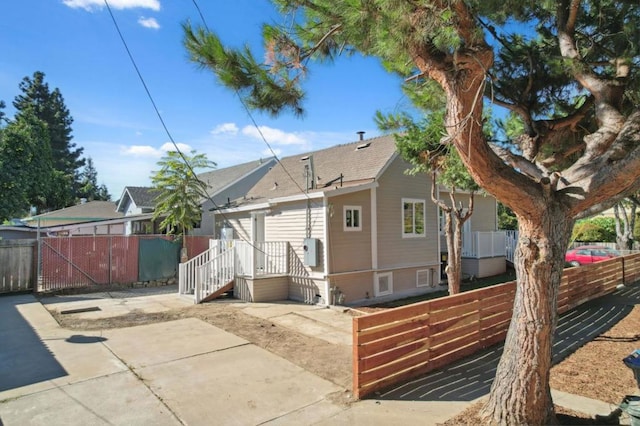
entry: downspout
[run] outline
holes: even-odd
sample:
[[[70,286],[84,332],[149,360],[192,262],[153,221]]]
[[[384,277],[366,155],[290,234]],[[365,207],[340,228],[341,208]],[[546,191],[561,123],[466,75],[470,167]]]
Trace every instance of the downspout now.
[[[329,222],[328,218],[329,214],[329,207],[328,198],[325,194],[323,197],[323,219],[324,235],[323,254],[324,260],[325,284],[325,288],[324,290],[325,294],[324,303],[327,308],[330,304],[331,295],[330,290],[329,267],[329,246],[330,242],[329,237]]]

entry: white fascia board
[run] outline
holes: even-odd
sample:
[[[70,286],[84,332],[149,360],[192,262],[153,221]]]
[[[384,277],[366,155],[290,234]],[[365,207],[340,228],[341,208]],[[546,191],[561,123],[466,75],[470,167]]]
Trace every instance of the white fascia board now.
[[[217,214],[221,214],[234,213],[251,211],[256,210],[262,210],[267,209],[271,206],[271,202],[262,202],[264,203],[259,203],[246,205],[237,207],[232,207],[213,211]]]
[[[369,190],[373,188],[378,188],[379,184],[377,180],[369,183],[355,186],[351,187],[344,187],[326,191],[324,194],[328,197],[332,197],[337,196],[358,192],[365,190]]]

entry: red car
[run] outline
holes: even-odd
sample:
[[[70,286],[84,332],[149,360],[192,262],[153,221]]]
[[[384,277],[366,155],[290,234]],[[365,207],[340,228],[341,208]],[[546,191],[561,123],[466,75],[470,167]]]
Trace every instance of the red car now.
[[[565,261],[572,266],[578,266],[586,264],[589,264],[605,260],[619,256],[619,254],[616,250],[604,246],[590,245],[576,247],[568,251],[565,256]]]

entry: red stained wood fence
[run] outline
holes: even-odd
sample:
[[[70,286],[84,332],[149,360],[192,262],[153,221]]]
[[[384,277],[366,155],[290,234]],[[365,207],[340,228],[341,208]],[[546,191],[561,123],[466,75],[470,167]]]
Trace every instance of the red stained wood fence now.
[[[444,366],[504,340],[511,318],[516,285],[514,281],[507,283],[353,318],[353,390],[355,398],[361,398],[374,392],[391,386]],[[581,267],[566,269],[563,274],[558,297],[558,312],[563,313],[581,304],[614,291],[619,284],[630,284],[640,279],[640,253]]]

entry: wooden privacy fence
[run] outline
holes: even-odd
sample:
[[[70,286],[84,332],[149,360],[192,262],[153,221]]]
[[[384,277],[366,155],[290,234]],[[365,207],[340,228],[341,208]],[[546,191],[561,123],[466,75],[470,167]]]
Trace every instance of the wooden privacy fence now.
[[[0,293],[33,290],[36,276],[35,264],[37,241],[33,240],[14,240],[0,241]]]
[[[353,391],[356,398],[361,398],[374,392],[402,382],[446,365],[504,340],[510,323],[516,287],[516,282],[507,283],[357,317],[353,318]],[[634,254],[564,271],[558,295],[558,312],[563,313],[581,304],[614,291],[619,284],[630,284],[640,279],[640,254]]]

